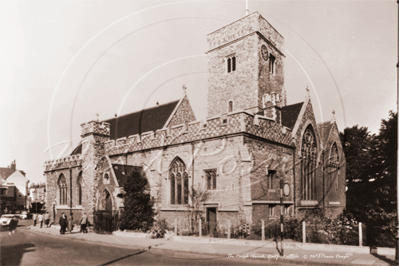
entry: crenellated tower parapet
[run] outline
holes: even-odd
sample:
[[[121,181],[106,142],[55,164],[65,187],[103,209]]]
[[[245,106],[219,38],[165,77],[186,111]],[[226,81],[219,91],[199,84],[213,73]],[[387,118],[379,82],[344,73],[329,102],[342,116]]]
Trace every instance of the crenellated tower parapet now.
[[[227,135],[242,134],[251,135],[288,146],[292,146],[291,129],[283,126],[275,120],[262,115],[253,115],[244,111],[239,111],[209,118],[204,121],[197,121],[179,125],[164,129],[133,135],[115,140],[106,141],[104,145],[106,155],[114,155],[143,150],[168,146],[219,137]]]
[[[82,138],[86,136],[91,134],[103,136],[110,136],[110,123],[97,121],[92,121],[85,123],[81,124],[81,136]]]
[[[67,168],[81,166],[82,164],[82,159],[80,154],[76,154],[78,155],[73,155],[53,160],[45,161],[44,165],[45,171],[45,172],[50,171],[58,170]]]

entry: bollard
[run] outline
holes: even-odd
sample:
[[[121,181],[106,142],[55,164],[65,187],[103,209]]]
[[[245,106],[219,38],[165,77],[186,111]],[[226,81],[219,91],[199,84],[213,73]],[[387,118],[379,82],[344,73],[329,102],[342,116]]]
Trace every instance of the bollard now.
[[[359,222],[359,246],[363,246],[362,239],[362,224],[363,223]]]
[[[231,237],[231,227],[230,220],[228,220],[228,229],[227,233],[228,235],[228,239],[232,238]]]
[[[202,237],[202,219],[199,219],[199,237]]]
[[[175,218],[175,229],[174,227],[175,231],[176,236],[177,234],[177,218]]]
[[[302,226],[303,224],[302,228],[303,242],[304,243],[306,243],[306,228],[305,221],[303,221]]]
[[[262,237],[262,241],[266,240],[265,239],[265,231],[264,220],[262,220],[262,230],[261,228],[262,232],[262,236],[260,237]]]

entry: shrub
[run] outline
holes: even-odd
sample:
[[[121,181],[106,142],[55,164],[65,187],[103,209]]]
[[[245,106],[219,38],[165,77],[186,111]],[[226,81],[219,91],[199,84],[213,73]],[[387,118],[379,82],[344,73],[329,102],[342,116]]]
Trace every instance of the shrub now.
[[[235,238],[245,238],[249,235],[250,231],[250,224],[245,220],[240,220],[239,226],[238,224],[233,230],[232,237]]]
[[[124,197],[124,203],[125,207],[120,220],[120,230],[139,230],[146,231],[152,227],[154,214],[151,204],[151,199],[150,194],[145,191],[148,185],[148,180],[138,172],[133,172],[127,180],[124,185],[124,189],[126,193]]]
[[[168,229],[168,225],[166,221],[166,219],[160,219],[155,223],[150,231],[151,235],[152,233],[152,238],[163,238],[166,233],[166,232]]]

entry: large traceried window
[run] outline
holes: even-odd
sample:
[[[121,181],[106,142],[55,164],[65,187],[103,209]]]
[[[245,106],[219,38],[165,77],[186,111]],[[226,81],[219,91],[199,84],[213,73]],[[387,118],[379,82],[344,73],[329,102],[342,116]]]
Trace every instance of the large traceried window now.
[[[335,166],[337,167],[339,163],[339,159],[338,150],[336,143],[334,142],[331,148],[330,152],[329,163],[331,166]]]
[[[80,172],[77,179],[77,189],[78,201],[78,205],[82,205],[82,172]]]
[[[302,169],[301,174],[301,200],[316,200],[316,179],[317,157],[317,149],[316,140],[315,136],[314,131],[310,124],[306,129],[303,136],[302,141],[302,147],[301,154],[302,158],[301,169]]]
[[[67,194],[68,188],[65,176],[62,174],[61,174],[58,181],[59,191],[59,204],[62,205],[67,205]]]
[[[172,205],[188,204],[189,183],[188,179],[188,175],[186,171],[186,166],[180,158],[176,158],[171,164],[169,172],[170,182],[170,201]]]

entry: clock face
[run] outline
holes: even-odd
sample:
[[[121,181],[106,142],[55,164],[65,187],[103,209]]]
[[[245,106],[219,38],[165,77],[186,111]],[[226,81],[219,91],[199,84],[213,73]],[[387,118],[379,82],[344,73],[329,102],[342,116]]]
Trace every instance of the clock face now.
[[[285,183],[283,189],[284,195],[287,196],[290,194],[290,187],[288,183]]]
[[[262,58],[266,61],[267,61],[269,56],[268,53],[267,47],[264,45],[261,46],[261,50]]]

